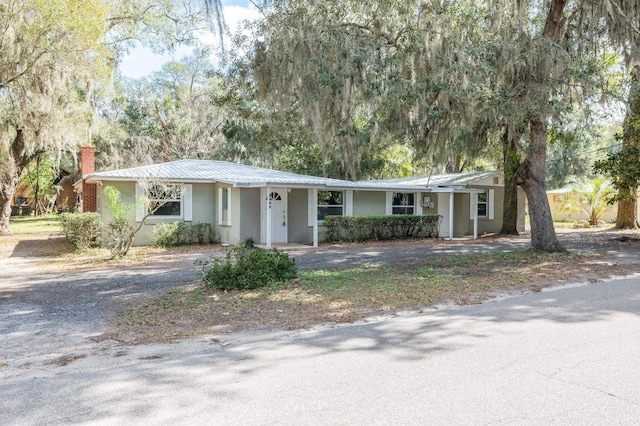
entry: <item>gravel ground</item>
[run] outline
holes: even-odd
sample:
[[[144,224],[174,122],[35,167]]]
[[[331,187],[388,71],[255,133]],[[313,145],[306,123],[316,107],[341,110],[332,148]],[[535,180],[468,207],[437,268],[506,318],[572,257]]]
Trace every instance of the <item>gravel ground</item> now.
[[[154,252],[137,261],[111,262],[100,261],[93,264],[89,258],[77,264],[59,257],[44,257],[33,253],[47,244],[59,244],[58,237],[50,237],[45,240],[21,242],[11,249],[3,248],[0,261],[0,377],[19,375],[35,369],[45,375],[77,359],[98,354],[109,354],[117,356],[121,348],[112,341],[101,341],[95,337],[108,328],[107,320],[124,300],[197,283],[198,268],[194,264],[194,260],[222,254],[219,248],[193,249],[171,252]],[[451,253],[478,252],[526,249],[530,243],[528,234],[515,237],[488,236],[478,239],[407,241],[359,244],[324,245],[317,249],[291,253],[301,269],[327,268],[366,263],[391,262]],[[560,228],[557,236],[568,250],[590,251],[607,254],[618,262],[640,262],[640,234],[609,230],[597,231]]]

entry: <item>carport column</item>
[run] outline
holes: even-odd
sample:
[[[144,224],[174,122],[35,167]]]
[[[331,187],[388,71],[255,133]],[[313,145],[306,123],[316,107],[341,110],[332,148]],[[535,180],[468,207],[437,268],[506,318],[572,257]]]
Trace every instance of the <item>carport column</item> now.
[[[266,225],[267,226],[266,233],[266,248],[269,249],[271,248],[271,241],[272,237],[271,233],[272,229],[272,222],[271,199],[271,187],[267,185],[266,192],[266,205],[267,211],[266,218],[267,216]]]
[[[316,248],[318,247],[319,238],[318,237],[318,220],[317,216],[318,216],[317,212],[318,208],[317,209],[318,192],[317,188],[313,188],[312,192],[313,196],[313,205],[312,203],[313,209],[313,247]]]
[[[453,231],[454,225],[453,227],[454,217],[454,194],[453,189],[450,193],[449,208],[449,239],[453,241]]]

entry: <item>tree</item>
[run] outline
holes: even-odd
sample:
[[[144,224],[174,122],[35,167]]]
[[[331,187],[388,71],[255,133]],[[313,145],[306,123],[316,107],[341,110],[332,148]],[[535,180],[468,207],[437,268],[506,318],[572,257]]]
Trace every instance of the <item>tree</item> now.
[[[105,167],[128,167],[155,162],[188,158],[211,159],[220,151],[224,141],[222,130],[225,120],[225,110],[211,101],[219,90],[220,80],[213,72],[206,50],[196,50],[194,54],[181,60],[166,63],[161,70],[141,79],[121,79],[118,83],[113,101],[101,107],[102,118],[95,124],[95,143],[101,153],[98,160]]]
[[[50,155],[37,155],[36,161],[25,168],[19,182],[24,184],[31,189],[34,197],[35,213],[37,215],[48,211],[47,205],[59,188],[57,184],[58,174],[54,160]]]
[[[75,142],[80,136],[72,131],[88,118],[81,104],[82,90],[90,80],[105,74],[105,47],[101,40],[105,30],[106,14],[105,4],[98,0],[64,0],[53,2],[42,0],[10,0],[0,5],[0,106],[0,159],[3,165],[0,171],[0,235],[12,233],[9,227],[12,199],[20,176],[25,167],[41,153],[50,148],[59,153],[64,147]]]
[[[194,32],[204,29],[204,2],[198,9],[187,0],[58,0],[8,0],[0,5],[0,160],[4,166],[0,170],[0,234],[10,234],[9,220],[13,195],[23,169],[42,152],[53,151],[58,160],[65,150],[74,152],[81,143],[91,142],[96,113],[95,89],[105,86],[114,64],[122,53],[135,40],[157,40],[156,50],[172,49],[179,43],[192,42],[196,39]]]
[[[595,165],[597,169],[609,174],[613,173],[618,175],[612,177],[614,185],[618,191],[618,210],[616,222],[616,228],[638,228],[638,215],[636,201],[636,193],[640,178],[636,165],[640,160],[640,102],[640,3],[636,0],[627,1],[615,0],[596,1],[592,0],[585,0],[584,15],[591,21],[604,23],[610,43],[619,49],[624,58],[624,63],[628,73],[630,82],[626,102],[627,108],[623,125],[622,146],[622,153],[609,155],[608,159]]]
[[[265,19],[257,25],[252,40],[254,47],[249,66],[238,67],[248,80],[256,81],[256,98],[261,108],[285,110],[294,109],[304,123],[311,128],[325,165],[335,163],[342,172],[340,178],[355,179],[366,177],[368,173],[360,167],[366,160],[385,152],[394,152],[393,146],[410,146],[416,163],[427,161],[437,168],[454,172],[462,171],[486,146],[485,120],[477,120],[473,113],[479,91],[474,80],[475,50],[483,50],[465,43],[472,28],[487,26],[481,23],[488,16],[471,1],[450,3],[411,1],[400,3],[392,1],[367,2],[331,0],[312,4],[301,1],[275,1],[266,13]]]
[[[627,110],[623,125],[623,134],[618,137],[622,139],[622,150],[609,154],[606,159],[594,162],[594,168],[596,172],[604,173],[611,177],[613,184],[617,191],[614,201],[618,202],[618,208],[616,222],[616,228],[623,229],[632,229],[638,227],[637,196],[637,189],[640,184],[640,66],[635,66],[632,71],[632,79],[630,85]]]
[[[599,160],[594,163],[594,172],[608,175],[611,179],[612,185],[617,192],[611,199],[611,202],[618,202],[618,211],[616,221],[616,227],[622,229],[634,228],[636,225],[636,193],[640,180],[640,148],[633,143],[628,146],[623,146],[621,150],[607,155],[607,159]],[[625,209],[621,214],[620,209]]]

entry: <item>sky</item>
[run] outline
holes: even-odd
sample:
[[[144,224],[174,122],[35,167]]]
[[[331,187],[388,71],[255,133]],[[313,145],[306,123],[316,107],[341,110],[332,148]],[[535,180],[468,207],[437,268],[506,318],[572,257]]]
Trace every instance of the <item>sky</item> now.
[[[171,60],[178,60],[191,53],[191,47],[181,47],[177,49],[172,54],[166,53],[162,55],[153,53],[149,48],[139,46],[132,49],[123,59],[120,65],[120,70],[123,76],[131,78],[138,78],[146,76],[161,69],[162,65]],[[241,21],[256,19],[259,17],[259,12],[250,4],[248,0],[223,0],[223,11],[225,22],[231,32],[236,31]],[[228,39],[225,45],[229,45]]]

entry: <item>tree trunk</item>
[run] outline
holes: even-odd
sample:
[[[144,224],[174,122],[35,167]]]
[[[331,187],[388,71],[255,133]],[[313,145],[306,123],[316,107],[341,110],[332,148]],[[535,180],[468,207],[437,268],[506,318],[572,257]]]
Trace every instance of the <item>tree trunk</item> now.
[[[17,129],[13,142],[10,144],[8,152],[8,160],[0,172],[0,205],[2,210],[0,212],[0,236],[6,236],[12,234],[9,221],[11,214],[11,206],[15,192],[17,188],[20,176],[24,167],[34,157],[27,157],[25,151],[26,147],[23,130]]]
[[[618,202],[618,207],[616,219],[616,228],[621,229],[634,229],[638,227],[637,218],[637,203],[627,198],[634,195],[627,187],[626,189],[619,189],[620,195],[625,196],[625,199],[620,199]]]
[[[520,165],[520,161],[518,156],[515,138],[509,137],[508,130],[505,129],[502,137],[503,151],[504,187],[503,217],[502,227],[499,234],[518,235],[517,227],[518,211],[517,189],[518,187],[515,173]]]
[[[40,177],[39,178],[40,168],[40,156],[39,154],[36,158],[36,171],[35,192],[34,212],[34,216],[38,216],[39,214],[40,207],[39,190],[39,183]]]
[[[10,181],[1,185],[0,192],[0,202],[1,206],[0,217],[0,236],[7,236],[12,234],[9,221],[11,214],[11,207],[14,194],[17,187],[17,179],[15,179],[15,183],[12,183],[14,177],[2,176],[3,180],[8,177]]]
[[[545,169],[547,145],[547,128],[546,121],[549,114],[543,109],[529,120],[530,142],[526,152],[526,157],[517,174],[517,182],[524,190],[528,198],[531,229],[531,243],[533,249],[554,252],[565,251],[557,238],[546,193],[546,173]],[[564,36],[564,10],[568,0],[552,0],[543,31],[542,37],[547,40],[547,45],[559,42]],[[546,67],[540,66],[532,70],[534,81],[542,88],[550,86],[552,77]],[[550,88],[543,92],[545,97],[540,99],[548,103],[550,96]],[[552,61],[551,57],[541,58],[539,59]]]
[[[518,172],[518,182],[525,192],[528,198],[531,229],[531,243],[533,249],[553,252],[566,251],[557,239],[554,227],[550,208],[546,194],[545,171],[547,127],[543,120],[531,120],[530,125],[530,145],[527,156]]]
[[[634,66],[631,71],[631,88],[625,117],[623,125],[623,141],[622,152],[628,151],[633,147],[640,147],[640,66]],[[618,189],[619,193],[618,209],[616,220],[616,228],[621,229],[633,229],[638,228],[637,203],[637,196],[636,192],[637,182],[627,187]]]
[[[27,153],[26,141],[24,136],[24,132],[20,129],[17,129],[15,138],[9,146],[7,163],[0,170],[0,205],[2,209],[0,212],[0,235],[12,235],[9,222],[11,214],[11,204],[23,170],[36,156],[40,154],[40,151]]]

